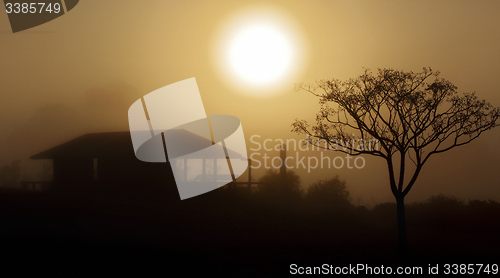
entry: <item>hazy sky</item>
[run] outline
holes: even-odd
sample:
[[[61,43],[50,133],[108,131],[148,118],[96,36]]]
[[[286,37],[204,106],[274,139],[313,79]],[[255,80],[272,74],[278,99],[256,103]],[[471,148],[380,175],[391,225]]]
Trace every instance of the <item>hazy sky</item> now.
[[[294,83],[326,78],[345,79],[363,74],[363,69],[391,68],[418,71],[427,66],[442,72],[441,76],[458,86],[459,92],[476,91],[479,97],[486,99],[496,106],[500,106],[500,96],[497,84],[500,74],[500,1],[318,1],[181,1],[83,0],[66,15],[43,25],[12,35],[6,13],[0,12],[0,164],[19,159],[25,159],[35,153],[82,134],[93,131],[127,131],[127,108],[139,97],[166,85],[195,76],[208,114],[228,114],[240,118],[247,139],[256,134],[272,139],[300,138],[289,131],[295,118],[313,119],[319,107],[318,101],[314,96],[294,91]],[[276,21],[292,38],[295,56],[290,75],[271,87],[251,88],[234,80],[220,58],[221,50],[230,38],[227,32],[249,13],[258,17],[259,11],[268,19]],[[418,200],[440,192],[463,198],[490,198],[500,200],[500,174],[498,170],[500,159],[500,127],[471,144],[434,158],[424,169],[419,181],[408,196],[410,200]],[[305,184],[337,174],[348,181],[355,203],[361,197],[365,204],[392,200],[385,165],[382,160],[368,159],[364,170],[345,170],[315,171],[301,176]]]

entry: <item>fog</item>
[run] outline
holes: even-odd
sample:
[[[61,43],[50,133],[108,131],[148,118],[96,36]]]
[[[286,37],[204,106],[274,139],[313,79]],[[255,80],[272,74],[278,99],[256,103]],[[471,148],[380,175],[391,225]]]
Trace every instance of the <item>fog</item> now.
[[[6,13],[0,13],[0,166],[18,160],[27,161],[29,156],[89,132],[128,131],[127,110],[134,101],[153,90],[190,77],[196,77],[207,114],[224,114],[236,116],[241,120],[249,149],[251,135],[260,135],[261,140],[303,138],[291,132],[291,124],[295,118],[313,120],[319,108],[318,99],[312,95],[294,90],[294,84],[328,78],[348,79],[361,75],[365,69],[390,68],[418,72],[424,67],[431,67],[457,86],[459,93],[476,91],[478,96],[500,107],[500,96],[497,84],[500,73],[500,19],[497,13],[500,8],[499,1],[483,1],[479,4],[468,1],[282,1],[82,1],[68,14],[51,22],[23,32],[12,34]],[[252,95],[220,73],[220,63],[214,58],[219,32],[233,14],[261,5],[280,11],[293,22],[292,26],[305,45],[300,73],[286,80],[272,92]],[[500,131],[497,127],[470,144],[432,158],[409,195],[409,200],[423,200],[434,194],[443,193],[465,199],[500,199],[499,147]],[[367,156],[364,169],[314,169],[307,174],[307,169],[296,169],[305,187],[317,180],[338,175],[346,181],[354,203],[369,206],[392,200],[385,161]],[[264,169],[254,171],[256,177],[263,174]],[[276,156],[278,152],[268,152],[269,157]]]

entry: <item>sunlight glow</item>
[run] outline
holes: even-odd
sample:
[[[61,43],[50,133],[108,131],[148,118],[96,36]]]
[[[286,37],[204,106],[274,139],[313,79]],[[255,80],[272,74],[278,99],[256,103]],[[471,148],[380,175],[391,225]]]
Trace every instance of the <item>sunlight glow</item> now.
[[[301,28],[290,15],[278,8],[267,5],[258,5],[253,7],[249,7],[233,12],[231,16],[221,20],[221,24],[215,36],[213,47],[214,53],[214,65],[222,81],[230,86],[230,90],[254,95],[265,96],[274,95],[292,90],[297,77],[304,70],[305,50],[305,43],[302,34]]]
[[[289,41],[284,34],[271,26],[267,25],[254,25],[241,30],[233,39],[230,43],[228,57],[231,68],[235,73],[245,81],[255,84],[265,84],[276,80],[284,75],[290,68],[292,56],[292,49]]]

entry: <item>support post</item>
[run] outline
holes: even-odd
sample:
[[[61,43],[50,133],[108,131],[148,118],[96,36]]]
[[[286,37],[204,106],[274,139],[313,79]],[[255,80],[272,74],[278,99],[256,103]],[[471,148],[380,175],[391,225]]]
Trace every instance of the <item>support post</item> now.
[[[280,171],[280,175],[283,185],[284,187],[286,183],[286,166],[285,162],[286,158],[286,145],[282,143],[280,151],[281,164]]]
[[[252,192],[252,188],[251,181],[252,183],[251,176],[251,160],[249,157],[248,162],[248,190],[250,194]]]
[[[183,162],[184,164],[183,169],[184,167],[183,172],[184,181],[187,182],[187,178],[188,166],[188,159],[186,158],[182,159],[184,160]]]
[[[214,158],[213,163],[213,178],[216,183],[217,180],[217,158]]]
[[[204,157],[202,160],[202,181],[206,181],[206,160]]]

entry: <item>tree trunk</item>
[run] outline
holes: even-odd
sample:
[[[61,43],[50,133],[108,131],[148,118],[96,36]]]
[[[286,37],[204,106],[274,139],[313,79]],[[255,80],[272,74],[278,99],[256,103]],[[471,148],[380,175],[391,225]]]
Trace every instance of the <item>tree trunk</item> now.
[[[397,207],[397,213],[398,229],[399,251],[400,259],[406,259],[408,251],[407,241],[406,226],[405,213],[404,200],[404,196],[398,196],[396,197]]]

